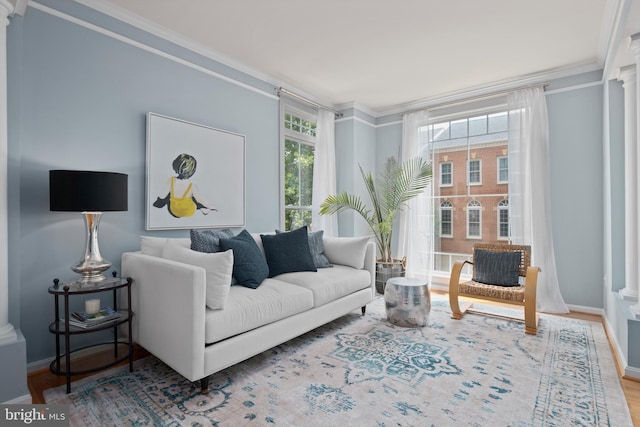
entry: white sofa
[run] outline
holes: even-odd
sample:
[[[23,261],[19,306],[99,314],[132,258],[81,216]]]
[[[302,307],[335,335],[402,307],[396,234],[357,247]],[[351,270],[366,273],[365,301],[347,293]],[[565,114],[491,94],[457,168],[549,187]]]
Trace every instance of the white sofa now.
[[[215,373],[360,308],[364,315],[366,306],[375,296],[375,244],[366,241],[361,265],[355,266],[349,244],[353,245],[355,238],[328,238],[323,239],[325,255],[333,267],[320,269],[316,272],[292,272],[265,279],[256,290],[240,286],[231,286],[224,309],[212,310],[205,305],[206,275],[204,268],[138,252],[127,252],[122,255],[122,277],[132,277],[133,340],[192,382],[200,380],[203,394],[207,392],[209,375]],[[189,248],[191,239],[167,239]],[[251,235],[264,253],[258,233]]]

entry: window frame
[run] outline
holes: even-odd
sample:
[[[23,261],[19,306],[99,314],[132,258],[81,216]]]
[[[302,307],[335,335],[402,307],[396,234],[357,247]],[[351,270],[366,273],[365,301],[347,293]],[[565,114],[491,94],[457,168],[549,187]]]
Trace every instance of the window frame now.
[[[497,215],[496,213],[497,227],[497,240],[507,241],[510,240],[510,232],[509,209],[508,199],[502,199],[498,204],[496,209]],[[506,236],[501,236],[501,225],[505,224],[501,219],[501,213],[506,211],[507,218],[506,223],[507,228],[507,232]]]
[[[447,200],[443,200],[440,204],[439,208],[440,214],[440,237],[453,238],[453,206],[451,202]],[[449,212],[450,218],[448,222],[450,229],[450,233],[446,235],[443,231],[443,225],[446,223],[443,219],[443,212]]]
[[[476,200],[472,200],[467,203],[466,210],[466,222],[467,228],[466,233],[467,239],[480,240],[482,239],[482,204]],[[470,216],[471,211],[478,211],[478,235],[471,235],[470,232],[471,225]]]
[[[453,182],[453,173],[454,166],[452,161],[442,161],[444,162],[440,162],[439,166],[440,176],[439,175],[440,180],[439,181],[440,187],[453,187],[454,183]],[[444,174],[443,169],[442,170],[443,165],[448,165],[450,166],[450,170],[448,174],[449,176],[450,182],[445,184],[443,178]]]
[[[482,185],[482,159],[476,159],[478,158],[474,159],[468,159],[467,162],[467,185],[470,186],[478,186]],[[473,162],[477,162],[478,164],[478,181],[476,182],[471,182],[471,163]]]
[[[286,205],[286,164],[285,157],[287,140],[300,144],[312,147],[314,152],[314,164],[315,162],[315,147],[317,140],[317,126],[318,114],[303,108],[298,108],[296,104],[288,102],[282,102],[280,111],[281,133],[281,153],[280,158],[281,164],[280,207],[280,229],[288,231],[286,225],[288,211],[302,211],[311,213],[312,209],[312,205]],[[315,125],[314,127],[315,135],[301,132],[287,127],[286,114],[291,115],[304,121],[311,122]]]
[[[508,155],[506,156],[501,156],[497,157],[496,172],[496,176],[497,184],[507,184],[509,183],[508,174],[509,170],[509,166]],[[501,160],[505,160],[506,162],[506,173],[507,177],[505,180],[501,180],[501,172],[505,169],[501,168]]]

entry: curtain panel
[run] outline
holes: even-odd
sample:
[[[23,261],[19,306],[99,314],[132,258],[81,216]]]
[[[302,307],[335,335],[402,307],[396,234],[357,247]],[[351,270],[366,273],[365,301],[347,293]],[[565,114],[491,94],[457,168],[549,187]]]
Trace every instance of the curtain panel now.
[[[312,192],[312,231],[324,230],[324,236],[338,236],[338,232],[337,215],[320,215],[319,212],[321,203],[330,195],[334,195],[337,191],[336,176],[335,143],[335,112],[320,108],[318,112],[317,129],[317,138],[314,153],[314,162]]]
[[[508,96],[509,122],[509,214],[511,239],[514,244],[532,245],[532,263],[541,269],[538,279],[537,298],[537,311],[553,313],[565,313],[569,311],[560,292],[557,274],[551,227],[549,136],[546,101],[543,89],[541,87],[516,91]]]
[[[419,278],[430,281],[434,265],[434,226],[435,222],[433,211],[433,179],[422,194],[409,201],[404,209],[399,213],[398,242],[398,252],[401,257],[405,256],[407,260],[406,276]],[[427,161],[431,161],[430,145],[425,141],[421,140],[420,128],[428,124],[428,113],[424,110],[403,115],[403,131],[400,162],[404,162],[419,155]]]

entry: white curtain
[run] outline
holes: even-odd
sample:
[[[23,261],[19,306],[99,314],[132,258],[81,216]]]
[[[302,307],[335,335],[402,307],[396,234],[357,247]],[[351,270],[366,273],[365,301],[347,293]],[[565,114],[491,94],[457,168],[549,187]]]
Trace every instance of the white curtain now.
[[[334,195],[337,191],[336,178],[335,143],[335,113],[325,109],[319,109],[317,124],[317,135],[314,154],[313,185],[312,192],[312,231],[324,230],[324,236],[338,236],[337,215],[319,215],[320,204],[330,195]]]
[[[409,201],[406,207],[399,215],[398,240],[398,252],[401,256],[406,256],[407,262],[406,275],[429,281],[433,270],[434,226],[434,221],[432,203],[432,184],[430,184],[421,195]],[[400,162],[403,162],[417,156],[421,155],[425,160],[430,161],[429,145],[425,141],[421,141],[420,127],[428,124],[428,115],[426,111],[420,111],[403,115],[403,131]]]
[[[537,297],[537,310],[552,313],[567,313],[568,311],[560,292],[557,274],[552,236],[550,208],[550,191],[549,138],[546,99],[542,88],[533,88],[513,92],[508,98],[509,110],[509,204],[512,243],[531,245],[532,251],[532,264],[542,268],[538,278]]]

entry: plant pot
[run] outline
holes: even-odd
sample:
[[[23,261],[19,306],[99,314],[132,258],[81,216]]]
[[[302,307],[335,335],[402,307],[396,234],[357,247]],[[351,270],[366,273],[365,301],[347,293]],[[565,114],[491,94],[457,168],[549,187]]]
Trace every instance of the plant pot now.
[[[404,277],[406,268],[406,256],[401,259],[394,259],[390,262],[386,262],[379,260],[376,261],[376,291],[381,294],[384,294],[387,280],[394,277]]]

